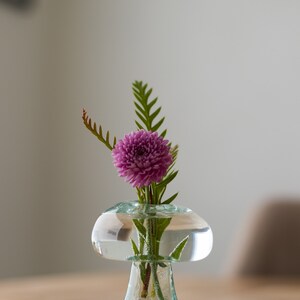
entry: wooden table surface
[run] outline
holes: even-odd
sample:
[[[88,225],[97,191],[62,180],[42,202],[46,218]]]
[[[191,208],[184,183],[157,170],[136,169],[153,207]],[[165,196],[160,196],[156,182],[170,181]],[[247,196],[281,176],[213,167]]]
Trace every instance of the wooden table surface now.
[[[105,300],[123,300],[125,295],[128,281],[128,274],[120,274],[109,273],[105,274],[77,274],[35,277],[31,278],[16,279],[4,280],[0,281],[0,300]],[[236,280],[214,279],[207,279],[195,276],[193,277],[179,275],[175,277],[175,283],[177,294],[179,300],[237,300],[251,299],[260,300],[300,300],[300,280],[292,280],[242,279]]]

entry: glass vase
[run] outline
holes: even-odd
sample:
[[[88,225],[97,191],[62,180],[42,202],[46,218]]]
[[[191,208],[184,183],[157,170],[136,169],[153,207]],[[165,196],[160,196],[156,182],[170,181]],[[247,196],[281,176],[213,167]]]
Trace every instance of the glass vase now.
[[[92,232],[92,241],[95,251],[107,259],[122,260],[132,261],[132,265],[130,278],[125,300],[144,300],[148,299],[157,300],[176,300],[177,298],[173,280],[172,263],[185,261],[196,261],[204,258],[211,252],[213,239],[210,226],[200,217],[188,208],[169,204],[158,205],[142,204],[136,201],[131,202],[122,202],[107,210],[97,219]]]
[[[136,261],[132,263],[132,264],[129,282],[125,300],[141,300],[139,299],[148,300],[177,300],[176,292],[175,290],[171,262],[147,261]],[[147,278],[147,276],[147,270],[149,274]],[[143,270],[146,272],[143,275]]]

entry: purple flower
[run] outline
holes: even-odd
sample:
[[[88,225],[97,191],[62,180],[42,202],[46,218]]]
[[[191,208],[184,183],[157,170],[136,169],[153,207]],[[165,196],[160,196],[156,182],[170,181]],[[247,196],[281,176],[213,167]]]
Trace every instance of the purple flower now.
[[[160,182],[165,175],[169,167],[172,163],[172,156],[170,152],[170,148],[167,140],[165,140],[155,132],[141,130],[127,134],[122,140],[119,140],[112,151],[113,163],[118,170],[119,176],[124,177],[126,181],[130,183],[134,187],[141,187],[148,186],[154,182]]]

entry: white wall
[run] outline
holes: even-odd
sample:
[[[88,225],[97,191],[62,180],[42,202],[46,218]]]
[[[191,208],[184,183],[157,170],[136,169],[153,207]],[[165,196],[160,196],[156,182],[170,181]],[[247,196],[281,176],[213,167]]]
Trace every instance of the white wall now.
[[[41,250],[46,220],[45,201],[43,183],[47,174],[47,154],[42,151],[48,148],[46,134],[48,129],[40,112],[47,102],[43,94],[44,81],[42,77],[45,46],[44,41],[45,19],[46,14],[44,2],[41,2],[38,8],[27,11],[17,11],[1,3],[0,8],[0,132],[1,139],[0,148],[0,248],[0,277],[31,274],[43,272],[43,262]]]
[[[35,97],[30,107],[35,107],[35,101],[40,104],[41,116],[36,116],[29,107],[6,100],[6,111],[12,113],[10,106],[14,105],[15,118],[29,137],[23,143],[14,135],[20,127],[16,126],[7,131],[1,125],[1,132],[10,142],[1,158],[5,167],[0,174],[6,180],[0,188],[5,191],[5,204],[10,216],[6,223],[12,226],[12,216],[22,202],[16,225],[18,229],[25,218],[28,222],[21,232],[31,232],[23,239],[24,245],[42,243],[40,257],[42,272],[50,272],[118,268],[119,263],[102,260],[93,253],[90,243],[90,233],[94,222],[101,211],[119,201],[135,198],[134,192],[116,176],[108,151],[82,126],[80,116],[82,107],[86,108],[94,118],[120,137],[125,133],[135,129],[130,84],[136,79],[149,82],[163,107],[170,138],[180,145],[179,168],[181,174],[170,189],[181,193],[177,203],[191,207],[208,221],[214,230],[215,244],[211,256],[203,262],[192,264],[183,264],[175,268],[213,275],[221,273],[228,256],[231,243],[248,210],[271,195],[288,193],[299,195],[299,126],[300,93],[298,81],[300,70],[300,17],[300,3],[296,1],[137,1],[83,1],[47,0],[47,35],[41,39],[47,46],[44,52],[42,94],[47,95],[47,102],[44,106],[37,95],[40,87],[34,82],[29,82]],[[38,240],[32,238],[36,229],[30,214],[41,209],[48,218],[43,227],[46,235],[37,232]],[[2,228],[7,249],[2,251],[8,255],[8,245],[17,245],[17,239],[7,238],[15,227]],[[46,124],[42,141],[35,125],[35,117]],[[36,166],[39,171],[28,177],[28,164]],[[27,265],[22,265],[16,274],[33,272]],[[17,186],[13,185],[14,179],[6,172],[18,172]],[[39,196],[31,189],[25,190],[39,182]],[[20,89],[18,95],[12,95],[15,101],[27,93]],[[8,86],[13,81],[1,71],[0,75],[5,78]],[[35,147],[41,143],[37,166]],[[28,35],[40,30],[38,21]],[[17,71],[24,89],[29,85]],[[21,261],[14,252],[9,254],[13,261]],[[6,112],[6,119],[2,119],[3,125],[12,119]],[[19,107],[29,114],[24,125],[24,116]],[[128,264],[122,264],[122,268],[128,268]],[[19,157],[20,163],[16,162],[15,157]],[[6,62],[2,55],[0,62]]]

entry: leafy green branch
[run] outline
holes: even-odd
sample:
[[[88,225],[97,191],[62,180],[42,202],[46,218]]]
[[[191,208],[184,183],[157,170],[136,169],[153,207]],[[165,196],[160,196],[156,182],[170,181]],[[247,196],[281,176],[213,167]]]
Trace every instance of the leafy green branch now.
[[[153,112],[152,110],[158,99],[157,97],[150,101],[149,99],[152,92],[152,88],[147,89],[148,85],[143,83],[142,81],[134,81],[132,88],[135,99],[134,104],[136,108],[135,112],[140,121],[135,121],[136,125],[137,125],[138,129],[143,129],[154,132],[159,130],[165,119],[165,117],[163,117],[157,121],[155,121],[161,110],[161,107],[156,108]],[[162,137],[165,137],[167,130],[164,130],[161,134]]]
[[[178,171],[174,171],[173,169],[175,165],[177,159],[178,151],[178,145],[175,145],[175,146],[171,148],[171,154],[173,159],[173,163],[170,166],[167,172],[167,173],[161,182],[156,184],[156,191],[158,195],[159,199],[158,203],[165,204],[169,204],[174,201],[178,194],[179,193],[176,193],[171,196],[167,199],[163,201],[162,199],[167,188],[167,185],[174,180],[178,173]]]
[[[132,88],[135,99],[134,102],[135,108],[135,112],[138,118],[135,122],[138,128],[150,131],[158,131],[163,123],[166,117],[158,117],[161,111],[161,106],[154,108],[158,100],[157,97],[151,100],[150,99],[152,92],[152,88],[148,88],[148,84],[144,83],[141,81],[136,81],[132,84]],[[173,171],[174,166],[177,158],[178,150],[178,145],[175,145],[173,148],[171,143],[169,143],[170,151],[173,159],[173,163],[171,165],[168,169],[167,173],[163,179],[161,183],[153,183],[151,186],[151,198],[155,200],[150,202],[153,204],[167,204],[172,202],[177,197],[178,193],[174,194],[166,200],[162,202],[162,198],[166,190],[167,186],[177,175],[178,171]],[[140,203],[147,203],[149,199],[148,195],[149,189],[145,187],[143,188],[137,188],[137,192]],[[160,135],[164,138],[167,134],[167,130],[165,128]]]
[[[90,117],[88,116],[86,111],[83,109],[82,117],[83,121],[84,124],[89,131],[94,135],[110,150],[112,150],[115,146],[117,141],[115,136],[113,139],[113,141],[111,144],[110,139],[110,134],[108,130],[105,135],[104,137],[103,132],[101,125],[98,128],[97,130],[97,124],[94,122],[92,126],[92,121]]]

